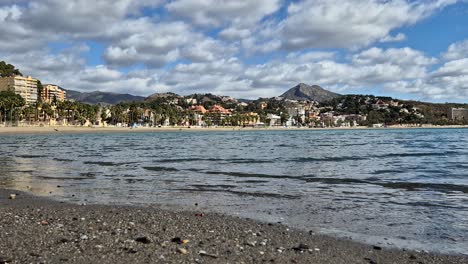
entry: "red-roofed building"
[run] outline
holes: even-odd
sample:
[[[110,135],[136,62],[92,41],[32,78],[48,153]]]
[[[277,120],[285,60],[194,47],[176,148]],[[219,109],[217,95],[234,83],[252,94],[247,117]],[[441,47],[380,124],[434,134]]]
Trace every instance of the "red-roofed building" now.
[[[214,113],[218,113],[228,115],[232,113],[228,110],[227,110],[221,106],[216,104],[217,105],[215,105],[211,108],[209,112]]]
[[[201,105],[195,105],[197,106],[192,106],[188,109],[191,111],[203,114],[204,114],[208,111]]]

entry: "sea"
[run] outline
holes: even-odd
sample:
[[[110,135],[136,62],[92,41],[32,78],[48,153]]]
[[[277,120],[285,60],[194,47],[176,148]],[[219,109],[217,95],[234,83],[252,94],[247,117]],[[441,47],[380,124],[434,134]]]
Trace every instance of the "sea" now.
[[[154,205],[220,213],[286,225],[295,228],[386,247],[454,254],[468,254],[468,129],[412,129],[296,130],[221,131],[196,131],[133,133],[46,134],[36,135],[0,135],[0,187],[23,190],[62,201],[90,204]]]

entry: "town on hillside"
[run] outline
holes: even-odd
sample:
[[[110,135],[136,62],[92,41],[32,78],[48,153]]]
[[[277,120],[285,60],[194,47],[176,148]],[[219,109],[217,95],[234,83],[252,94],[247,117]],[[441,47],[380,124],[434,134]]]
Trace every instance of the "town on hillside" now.
[[[369,95],[340,95],[326,90],[318,86],[310,86],[301,83],[277,97],[248,100],[236,99],[232,97],[209,94],[196,94],[185,96],[169,93],[154,94],[146,98],[133,97],[132,101],[121,100],[109,103],[103,98],[102,102],[93,104],[82,102],[73,98],[67,98],[68,93],[76,96],[80,92],[66,90],[55,84],[43,84],[38,80],[30,76],[24,76],[13,65],[0,62],[0,116],[1,126],[50,126],[62,125],[86,126],[149,127],[169,126],[200,127],[223,126],[260,127],[352,127],[363,126],[372,127],[444,125],[468,125],[468,106],[461,104],[438,104],[399,100],[388,97],[380,97]],[[101,94],[102,98],[106,96],[105,92]]]

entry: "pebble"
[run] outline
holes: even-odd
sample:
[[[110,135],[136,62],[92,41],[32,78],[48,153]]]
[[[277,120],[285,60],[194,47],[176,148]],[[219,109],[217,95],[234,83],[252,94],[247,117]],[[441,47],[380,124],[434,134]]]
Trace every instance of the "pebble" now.
[[[376,250],[382,250],[382,247],[378,246],[373,246],[373,249]]]
[[[309,248],[309,246],[305,244],[300,243],[302,244],[300,244],[296,247],[291,248],[296,251],[301,251],[308,250]]]
[[[151,241],[148,237],[144,236],[140,236],[142,237],[138,237],[134,240],[137,242],[144,243],[142,244],[147,244],[151,243]]]
[[[210,254],[203,250],[200,250],[199,253],[201,256],[206,256],[214,258],[218,258],[218,256],[213,254]]]
[[[16,199],[16,194],[10,194],[9,199],[13,200]]]
[[[188,251],[186,249],[182,248],[177,248],[177,252],[178,252],[185,255],[186,254],[188,254]]]
[[[256,242],[246,242],[245,244],[249,246],[254,247],[256,246]]]
[[[189,240],[185,239],[181,239],[180,237],[176,237],[172,239],[171,242],[179,244],[185,244],[189,242]]]
[[[87,235],[83,235],[79,238],[82,240],[88,240],[88,236]]]

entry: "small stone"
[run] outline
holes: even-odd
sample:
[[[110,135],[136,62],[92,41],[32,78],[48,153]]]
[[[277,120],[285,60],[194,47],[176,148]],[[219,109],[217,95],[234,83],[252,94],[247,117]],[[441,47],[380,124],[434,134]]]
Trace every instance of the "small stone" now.
[[[262,251],[259,251],[260,256],[261,255],[262,255],[266,254]]]
[[[83,235],[79,238],[82,240],[88,240],[88,236],[87,235]]]
[[[320,249],[318,248],[314,248],[315,251],[320,251]]]
[[[82,221],[83,221],[87,220],[84,218],[79,219]]]
[[[16,194],[10,194],[9,199],[13,200],[16,199]]]
[[[171,238],[171,242],[179,244],[185,244],[189,242],[189,240],[183,239],[180,238],[180,237],[176,237],[172,239]]]
[[[244,244],[252,247],[255,247],[256,246],[256,242],[247,242]]]
[[[177,248],[177,252],[178,252],[185,255],[186,254],[188,254],[188,251],[186,249],[182,248]]]
[[[44,220],[39,223],[42,225],[48,225],[49,223],[45,220]]]
[[[151,243],[151,241],[148,237],[144,236],[140,237],[139,237],[134,240],[137,242],[141,242],[139,243],[147,244]]]
[[[103,249],[103,246],[101,245],[96,245],[95,248],[97,248],[99,250]]]
[[[378,246],[373,246],[373,249],[376,250],[382,250],[382,247]]]
[[[410,255],[410,257],[408,258],[415,260],[413,259],[417,259],[415,255]]]
[[[218,258],[218,256],[213,254],[210,254],[203,250],[200,250],[199,253],[201,256],[205,256],[213,258]]]
[[[167,246],[169,242],[167,241],[165,241],[161,243],[160,246],[162,247],[166,247]]]
[[[291,248],[296,251],[304,251],[309,249],[309,246],[305,244],[301,244],[303,243],[300,244],[296,247]]]

